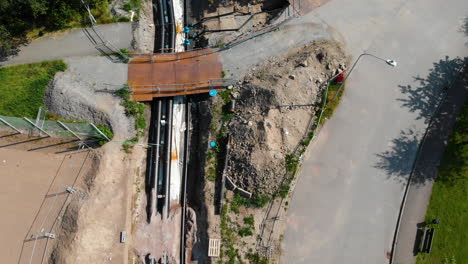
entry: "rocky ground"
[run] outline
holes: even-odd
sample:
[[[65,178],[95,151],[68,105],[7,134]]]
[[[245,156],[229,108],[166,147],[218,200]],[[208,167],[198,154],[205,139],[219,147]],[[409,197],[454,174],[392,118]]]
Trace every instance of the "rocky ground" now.
[[[277,190],[286,171],[285,164],[285,157],[293,152],[308,131],[306,130],[312,116],[316,115],[321,99],[321,92],[327,79],[346,67],[348,58],[341,46],[337,42],[322,41],[290,51],[287,55],[272,58],[265,62],[252,68],[250,73],[234,87],[237,105],[235,118],[230,122],[229,129],[232,138],[228,174],[235,182],[239,186],[255,194],[271,194]]]
[[[134,23],[133,30],[133,37],[132,46],[135,51],[139,53],[153,53],[154,48],[155,28],[153,17],[152,4],[152,0],[143,0],[138,21],[137,23]]]

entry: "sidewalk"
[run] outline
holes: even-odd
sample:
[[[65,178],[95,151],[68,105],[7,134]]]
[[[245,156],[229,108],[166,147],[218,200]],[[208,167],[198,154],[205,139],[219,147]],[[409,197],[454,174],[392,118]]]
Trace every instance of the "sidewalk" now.
[[[420,238],[417,234],[417,229],[424,221],[426,212],[430,199],[434,180],[438,172],[438,168],[448,141],[451,135],[453,126],[468,96],[468,75],[467,68],[465,65],[465,70],[455,82],[453,86],[449,88],[447,95],[439,110],[434,116],[420,151],[420,155],[417,159],[408,191],[406,203],[403,212],[396,244],[393,264],[415,264]]]

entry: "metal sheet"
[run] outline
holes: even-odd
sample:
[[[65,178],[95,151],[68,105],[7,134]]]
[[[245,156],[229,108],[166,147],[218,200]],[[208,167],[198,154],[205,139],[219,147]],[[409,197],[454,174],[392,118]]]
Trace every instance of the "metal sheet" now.
[[[149,101],[156,97],[162,97],[200,93],[205,93],[212,89],[221,89],[224,85],[221,79],[222,71],[222,65],[218,58],[219,56],[216,50],[210,49],[201,50],[177,53],[140,55],[132,58],[129,64],[129,68],[128,75],[129,85],[133,92],[134,99],[138,101]]]

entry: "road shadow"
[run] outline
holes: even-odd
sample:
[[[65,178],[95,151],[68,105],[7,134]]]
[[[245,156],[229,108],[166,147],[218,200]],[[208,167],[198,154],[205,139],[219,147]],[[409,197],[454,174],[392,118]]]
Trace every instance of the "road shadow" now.
[[[434,180],[437,174],[439,165],[451,134],[456,119],[460,112],[468,96],[468,88],[467,59],[456,58],[450,61],[445,60],[441,60],[442,67],[437,66],[430,73],[428,78],[424,79],[424,86],[419,89],[437,89],[436,85],[444,85],[440,94],[436,94],[431,92],[419,92],[410,96],[419,96],[421,93],[429,97],[432,96],[430,100],[440,97],[439,101],[431,101],[431,105],[429,105],[429,100],[420,100],[410,105],[415,111],[420,109],[416,107],[420,105],[423,109],[417,119],[426,118],[426,122],[428,126],[424,134],[418,133],[411,129],[402,130],[399,136],[393,140],[390,149],[375,155],[379,158],[374,167],[387,171],[389,178],[394,178],[401,181],[406,181],[411,174],[411,185],[420,185]],[[446,69],[454,69],[453,73],[445,74]],[[464,68],[463,72],[457,70]],[[442,78],[447,76],[447,80]]]
[[[428,76],[424,78],[419,76],[413,77],[417,85],[399,85],[400,90],[405,96],[405,98],[396,99],[401,102],[403,107],[407,108],[412,112],[418,113],[417,120],[424,120],[426,124],[427,124],[434,113],[435,108],[442,98],[446,89],[457,77],[467,59],[458,57],[451,59],[447,55],[445,58],[433,63],[433,67],[429,72]]]

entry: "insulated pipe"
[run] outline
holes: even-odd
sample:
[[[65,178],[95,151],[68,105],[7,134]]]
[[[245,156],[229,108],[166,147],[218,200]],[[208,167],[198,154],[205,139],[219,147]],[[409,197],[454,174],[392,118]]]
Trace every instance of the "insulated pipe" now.
[[[184,134],[184,161],[183,165],[182,186],[182,191],[181,195],[182,207],[181,227],[180,258],[180,263],[185,264],[185,230],[186,208],[186,200],[187,182],[188,166],[189,148],[190,114],[190,103],[187,97],[186,98],[185,114],[186,118],[186,130]]]
[[[171,162],[171,158],[172,136],[172,118],[173,98],[169,98],[167,101],[167,108],[166,137],[167,141],[165,143],[165,149],[166,147],[165,156],[165,197],[165,209],[164,211],[166,220],[169,216],[170,208],[170,182]]]

